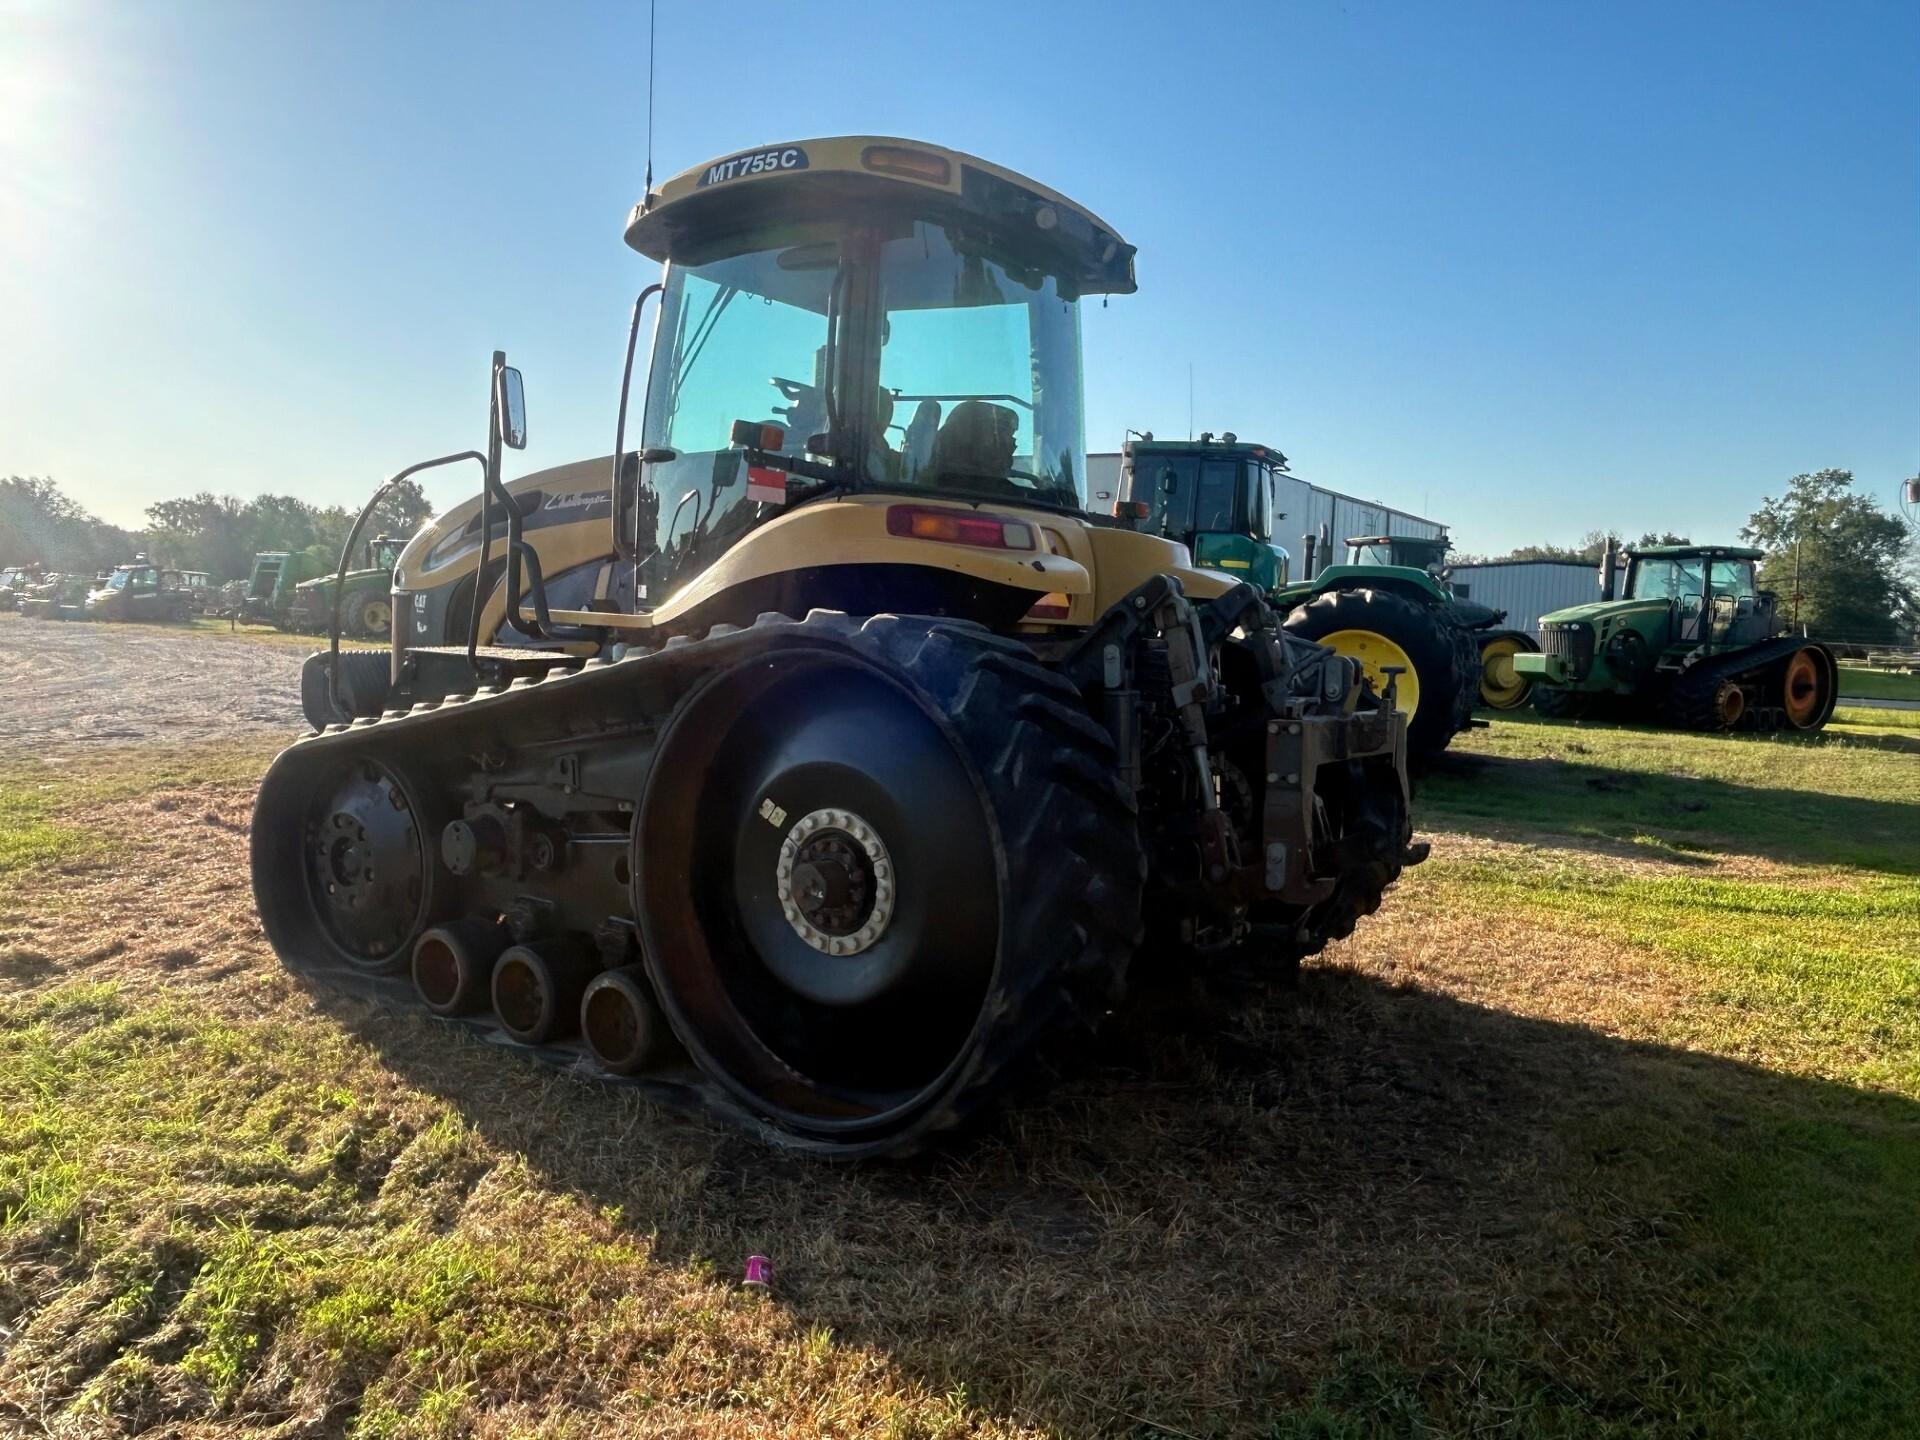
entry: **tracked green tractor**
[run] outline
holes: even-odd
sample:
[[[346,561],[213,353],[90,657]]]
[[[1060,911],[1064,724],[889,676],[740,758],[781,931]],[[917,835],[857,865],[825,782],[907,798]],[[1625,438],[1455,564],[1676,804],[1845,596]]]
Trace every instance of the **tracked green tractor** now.
[[[1188,543],[1197,564],[1222,570],[1261,588],[1286,616],[1286,629],[1357,660],[1377,690],[1394,681],[1397,704],[1409,717],[1409,751],[1417,758],[1436,754],[1471,723],[1475,703],[1510,710],[1525,702],[1525,684],[1510,673],[1511,656],[1533,645],[1529,635],[1500,627],[1505,613],[1455,598],[1445,578],[1446,538],[1368,537],[1349,539],[1346,563],[1328,566],[1306,580],[1291,580],[1289,553],[1277,543],[1279,480],[1286,472],[1287,458],[1270,446],[1204,436],[1199,441],[1139,439],[1124,444],[1117,516],[1132,527]]]
[[[1532,680],[1534,708],[1550,718],[1576,718],[1602,711],[1698,730],[1770,729],[1816,732],[1831,718],[1837,694],[1837,664],[1831,649],[1817,641],[1782,634],[1773,593],[1756,589],[1755,566],[1764,552],[1733,546],[1649,546],[1628,552],[1624,597],[1613,598],[1614,550],[1610,542],[1602,562],[1602,599],[1542,616],[1542,652],[1515,656],[1514,669]]]
[[[1059,1053],[1118,1002],[1137,949],[1174,968],[1287,968],[1353,927],[1421,848],[1410,842],[1403,719],[1344,656],[1286,634],[1258,588],[1194,566],[1183,546],[1086,513],[1079,301],[1134,289],[1132,246],[1084,207],[1003,167],[931,145],[874,136],[773,144],[671,178],[631,212],[626,241],[666,270],[634,306],[628,373],[647,301],[659,298],[637,450],[628,450],[624,378],[607,477],[609,579],[572,605],[555,604],[527,518],[500,480],[501,451],[526,441],[520,376],[496,353],[486,446],[403,469],[367,503],[348,548],[390,488],[429,466],[473,462],[483,477],[475,574],[503,562],[509,644],[482,644],[478,602],[463,644],[396,626],[392,652],[316,656],[330,703],[355,716],[287,749],[262,781],[251,830],[254,892],[267,936],[290,965],[459,1024],[542,1060],[709,1109],[787,1147],[846,1158],[925,1146],[980,1110],[1045,1045]]]

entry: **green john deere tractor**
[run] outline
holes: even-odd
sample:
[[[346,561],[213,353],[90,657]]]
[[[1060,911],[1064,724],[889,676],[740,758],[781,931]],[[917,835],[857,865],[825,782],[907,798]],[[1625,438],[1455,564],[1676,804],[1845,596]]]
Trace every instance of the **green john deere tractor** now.
[[[1444,576],[1447,538],[1363,537],[1349,540],[1346,563],[1328,566],[1309,580],[1291,581],[1288,552],[1274,541],[1281,479],[1286,476],[1287,457],[1269,446],[1203,436],[1200,441],[1129,440],[1123,448],[1118,518],[1140,529],[1186,542],[1197,564],[1247,580],[1269,594],[1276,606],[1289,611],[1285,629],[1356,659],[1378,689],[1394,678],[1398,707],[1409,715],[1408,746],[1412,756],[1436,754],[1470,724],[1475,703],[1509,710],[1525,703],[1527,684],[1511,672],[1511,656],[1534,647],[1530,636],[1499,627],[1505,613],[1455,598]]]
[[[1837,665],[1831,649],[1815,641],[1781,633],[1772,593],[1755,588],[1755,565],[1762,551],[1732,546],[1651,546],[1629,551],[1624,598],[1613,598],[1614,555],[1610,544],[1602,563],[1602,599],[1542,616],[1543,650],[1514,657],[1514,669],[1534,681],[1533,704],[1543,716],[1577,719],[1605,706],[1630,718],[1653,718],[1672,726],[1701,730],[1766,729],[1817,731],[1832,717],[1837,689]]]
[[[391,588],[395,566],[406,545],[407,537],[381,536],[365,545],[360,567],[347,571],[342,592],[341,619],[343,635],[385,640],[390,636],[392,617]],[[330,573],[296,584],[283,624],[285,628],[317,634],[330,626],[335,587],[334,575]]]

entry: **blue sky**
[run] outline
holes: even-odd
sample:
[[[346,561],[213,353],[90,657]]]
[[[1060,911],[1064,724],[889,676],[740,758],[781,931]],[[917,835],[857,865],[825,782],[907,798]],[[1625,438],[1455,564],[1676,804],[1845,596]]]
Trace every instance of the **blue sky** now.
[[[1793,472],[1842,465],[1885,501],[1920,460],[1920,4],[1159,4],[781,5],[660,0],[655,162],[660,175],[761,142],[839,132],[917,136],[992,157],[1082,200],[1139,246],[1140,293],[1086,314],[1089,448],[1116,449],[1126,426],[1185,434],[1191,364],[1197,426],[1277,443],[1308,477],[1448,520],[1463,547],[1485,551],[1612,526],[1725,537]],[[149,501],[198,489],[352,502],[407,461],[481,441],[487,355],[504,347],[527,374],[534,467],[608,450],[627,308],[651,269],[619,241],[645,166],[646,7],[0,1],[0,473],[49,473],[110,519],[136,524]]]

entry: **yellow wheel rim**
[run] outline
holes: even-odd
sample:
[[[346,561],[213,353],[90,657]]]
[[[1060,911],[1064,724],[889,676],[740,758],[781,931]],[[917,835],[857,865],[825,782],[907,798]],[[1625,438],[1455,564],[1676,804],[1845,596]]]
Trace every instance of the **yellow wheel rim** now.
[[[391,629],[391,607],[386,601],[375,601],[366,608],[365,617],[369,634],[387,634]]]
[[[1514,637],[1502,637],[1492,641],[1481,651],[1482,665],[1480,692],[1482,702],[1491,709],[1506,710],[1516,708],[1528,698],[1531,682],[1513,669],[1513,658],[1525,648]]]
[[[1407,653],[1391,639],[1377,632],[1358,629],[1342,629],[1319,638],[1318,642],[1358,662],[1364,674],[1377,692],[1384,693],[1389,678],[1384,672],[1392,666],[1402,671],[1396,677],[1396,708],[1411,720],[1417,710],[1420,699],[1420,687],[1417,673]]]

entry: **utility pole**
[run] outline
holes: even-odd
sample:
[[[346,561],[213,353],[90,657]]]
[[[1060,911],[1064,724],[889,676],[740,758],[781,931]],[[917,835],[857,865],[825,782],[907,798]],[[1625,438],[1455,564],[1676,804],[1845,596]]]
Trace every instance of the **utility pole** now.
[[[1194,369],[1191,360],[1189,366],[1189,433],[1187,438],[1190,442],[1193,438],[1194,408]]]

